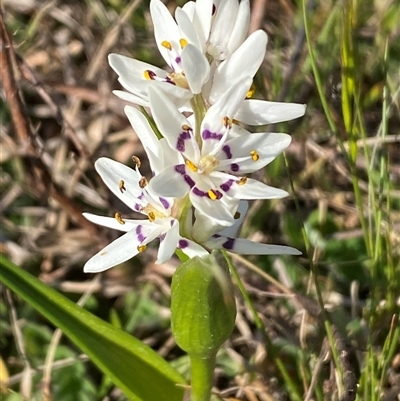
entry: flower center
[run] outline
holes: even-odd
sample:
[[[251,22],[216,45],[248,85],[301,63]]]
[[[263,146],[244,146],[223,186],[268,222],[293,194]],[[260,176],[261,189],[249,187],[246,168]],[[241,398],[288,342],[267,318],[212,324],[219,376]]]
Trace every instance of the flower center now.
[[[199,173],[203,173],[208,174],[212,172],[219,165],[220,161],[215,157],[211,155],[206,155],[201,158],[198,164],[198,167]]]
[[[160,218],[163,219],[169,217],[165,214],[164,214],[155,208],[150,204],[148,204],[140,210],[148,216],[150,222],[154,222],[156,218]]]
[[[176,84],[179,87],[181,87],[185,89],[189,89],[188,83],[186,78],[183,72],[172,72],[168,74],[168,76],[172,82]]]

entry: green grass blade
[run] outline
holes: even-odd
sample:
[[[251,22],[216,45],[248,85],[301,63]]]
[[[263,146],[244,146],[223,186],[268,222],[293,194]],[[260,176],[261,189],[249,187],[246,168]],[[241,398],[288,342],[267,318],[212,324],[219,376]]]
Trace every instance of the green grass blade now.
[[[102,372],[108,376],[130,399],[138,401],[181,401],[183,397],[183,389],[176,386],[176,383],[184,384],[184,380],[177,371],[155,352],[137,339],[103,321],[75,304],[53,289],[46,286],[39,280],[0,255],[0,264],[1,268],[0,281],[27,302],[56,326],[60,328],[82,351],[86,353]]]

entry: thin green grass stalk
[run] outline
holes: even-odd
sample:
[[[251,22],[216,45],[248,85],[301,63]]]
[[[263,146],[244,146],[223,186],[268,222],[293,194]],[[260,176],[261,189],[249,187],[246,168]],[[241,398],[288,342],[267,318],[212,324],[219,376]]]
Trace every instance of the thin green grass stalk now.
[[[304,224],[302,226],[302,234],[306,250],[314,284],[316,291],[318,302],[321,308],[322,316],[326,333],[327,335],[335,366],[339,373],[342,378],[343,374],[342,368],[340,364],[337,350],[335,346],[335,341],[333,337],[333,331],[328,317],[326,311],[324,307],[324,303],[321,290],[318,279],[318,270],[312,259],[308,256],[311,254],[311,244],[308,237]],[[300,212],[300,206],[296,194],[293,182],[290,175],[288,174],[293,197],[297,211]],[[289,171],[288,166],[288,161],[284,152],[283,154],[287,171]]]
[[[287,390],[295,401],[302,401],[302,397],[298,393],[296,386],[281,359],[277,353],[267,333],[264,325],[255,308],[253,303],[240,278],[240,276],[230,257],[226,251],[222,250],[221,252],[228,266],[230,273],[234,278],[239,289],[244,299],[252,314],[256,326],[260,331],[266,344],[268,352],[272,360],[274,360],[287,386]]]

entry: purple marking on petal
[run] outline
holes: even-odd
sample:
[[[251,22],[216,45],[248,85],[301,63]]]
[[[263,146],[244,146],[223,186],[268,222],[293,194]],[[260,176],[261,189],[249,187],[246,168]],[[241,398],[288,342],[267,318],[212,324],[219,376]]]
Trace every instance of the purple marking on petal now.
[[[140,200],[144,200],[143,199],[145,195],[144,192],[140,192],[142,193],[138,196],[136,197]]]
[[[166,233],[162,233],[159,237],[160,242],[161,242],[165,239],[166,235]]]
[[[170,205],[170,204],[165,198],[161,197],[159,197],[160,202],[165,209],[169,209]]]
[[[135,203],[134,208],[134,210],[139,212],[142,208],[142,206],[140,204],[136,203]]]
[[[217,197],[216,200],[217,200],[221,199],[223,195],[220,191],[216,190],[214,191]]]
[[[225,153],[227,158],[230,159],[232,158],[232,155],[231,150],[229,145],[224,145],[222,149]]]
[[[212,16],[214,16],[214,13],[215,15],[217,9],[215,4],[213,4],[212,9]]]
[[[185,150],[185,140],[190,139],[190,133],[186,131],[184,131],[179,134],[176,146],[176,148],[179,152],[183,153]]]
[[[179,164],[181,165],[175,165],[175,171],[182,175],[184,175],[186,171],[186,168],[184,164]]]
[[[221,237],[221,235],[217,234],[215,234],[211,237],[217,239]]]
[[[166,77],[164,82],[171,84],[175,86],[176,85],[175,82],[172,81],[170,77],[166,76],[168,77]]]
[[[175,58],[175,62],[179,65],[181,64],[181,56],[180,58],[179,56]]]
[[[227,181],[220,185],[220,187],[224,192],[228,192],[233,184],[234,182],[235,181],[231,179]]]
[[[238,164],[234,163],[232,163],[230,167],[231,169],[231,171],[236,172],[238,172],[240,168]]]
[[[222,244],[222,247],[228,250],[232,250],[234,246],[235,240],[236,239],[231,238],[227,238],[227,241]]]
[[[178,243],[178,247],[181,249],[187,248],[189,246],[189,242],[187,240],[181,239],[180,239]]]
[[[211,131],[207,129],[202,132],[202,138],[205,140],[211,139],[216,140],[220,140],[223,136],[223,134],[215,132],[211,132]]]
[[[192,188],[195,184],[194,180],[188,175],[186,174],[185,173],[184,178],[185,182]]]
[[[147,73],[150,79],[150,80],[154,80],[156,76],[156,73],[155,72],[150,70],[146,70],[145,73]]]
[[[143,235],[142,231],[142,227],[143,226],[139,225],[136,228],[136,232],[138,241],[141,243],[147,238]]]
[[[202,197],[208,197],[208,193],[199,189],[200,188],[194,187],[192,190],[194,195],[196,195]]]

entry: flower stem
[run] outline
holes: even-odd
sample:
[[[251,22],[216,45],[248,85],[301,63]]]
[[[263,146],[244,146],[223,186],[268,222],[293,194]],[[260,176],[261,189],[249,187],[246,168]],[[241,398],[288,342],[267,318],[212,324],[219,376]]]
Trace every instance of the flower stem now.
[[[210,401],[213,379],[215,364],[216,352],[207,358],[190,355],[191,371],[191,401]]]

